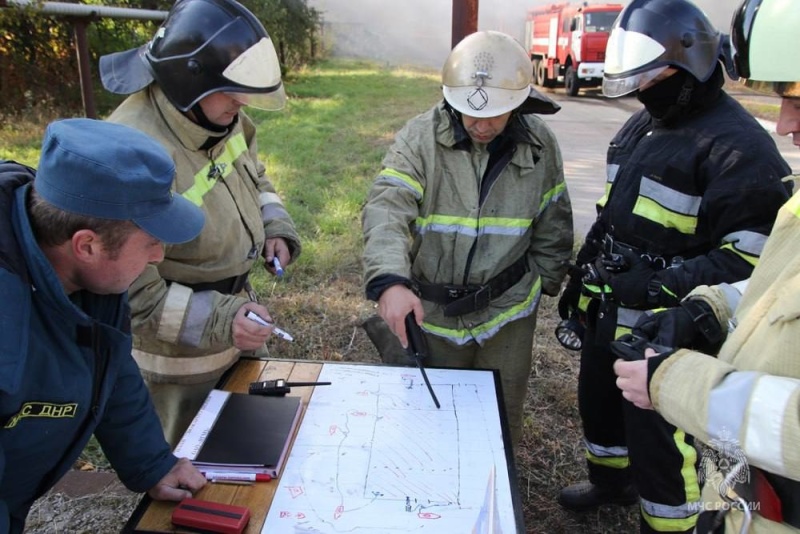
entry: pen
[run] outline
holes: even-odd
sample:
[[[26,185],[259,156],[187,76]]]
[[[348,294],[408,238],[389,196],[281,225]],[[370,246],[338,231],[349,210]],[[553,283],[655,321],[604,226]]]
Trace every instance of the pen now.
[[[207,471],[202,473],[207,480],[214,482],[219,481],[253,482],[267,482],[273,479],[269,474],[255,473],[222,472]]]
[[[284,272],[282,266],[278,257],[274,255],[273,260],[273,266],[276,272],[276,276],[281,277],[283,276]]]
[[[289,333],[282,329],[267,321],[254,312],[249,310],[248,310],[245,317],[263,326],[272,327],[275,334],[285,340],[289,341],[293,341],[295,339]]]

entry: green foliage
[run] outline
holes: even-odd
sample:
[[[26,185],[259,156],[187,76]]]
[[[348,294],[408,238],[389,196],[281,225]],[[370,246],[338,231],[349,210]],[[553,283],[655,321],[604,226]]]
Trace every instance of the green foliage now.
[[[0,117],[7,116],[14,118],[24,114],[49,110],[51,115],[73,116],[83,114],[83,103],[75,44],[75,21],[67,17],[42,14],[34,8],[0,8],[0,93],[5,96],[0,103]],[[320,13],[307,5],[307,0],[244,0],[244,4],[262,21],[275,44],[284,74],[321,56],[322,51],[317,38],[321,22]],[[86,29],[93,89],[99,116],[105,115],[121,101],[120,96],[108,94],[100,84],[97,67],[100,56],[140,46],[148,41],[159,26],[160,21],[102,18],[89,18],[80,22],[88,24]],[[173,2],[166,0],[118,0],[113,2],[113,7],[168,11]],[[86,0],[90,4],[112,6],[111,2],[104,0]]]
[[[395,132],[411,117],[425,110],[440,98],[438,73],[381,68],[369,63],[335,61],[303,69],[286,83],[290,101],[282,112],[248,111],[258,126],[259,150],[271,179],[282,196],[303,238],[304,252],[294,270],[325,276],[341,270],[358,270],[360,258],[360,212],[368,188],[380,168],[380,162]]]
[[[322,20],[320,12],[308,6],[306,0],[245,0],[241,2],[261,20],[274,43],[284,73],[298,66],[305,64],[318,57],[319,49],[318,35]]]

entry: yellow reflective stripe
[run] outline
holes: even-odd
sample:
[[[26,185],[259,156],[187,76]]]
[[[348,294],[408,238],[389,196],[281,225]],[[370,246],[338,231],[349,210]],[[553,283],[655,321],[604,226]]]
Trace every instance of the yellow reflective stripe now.
[[[518,304],[499,314],[490,320],[471,330],[465,329],[453,329],[437,326],[423,321],[423,328],[432,333],[452,340],[460,345],[473,338],[479,339],[486,334],[498,330],[503,325],[522,316],[523,312],[529,311],[538,301],[541,289],[541,279],[537,278],[525,300]]]
[[[385,168],[380,172],[380,176],[396,178],[408,186],[416,192],[418,198],[422,198],[423,194],[423,189],[420,183],[409,175],[390,168]]]
[[[643,518],[654,531],[661,532],[684,532],[691,531],[696,525],[698,517],[697,513],[685,518],[670,518],[656,517],[649,514],[640,507]]]
[[[483,217],[478,222],[478,229],[485,229],[490,227],[513,228],[527,229],[531,225],[532,221],[531,219],[510,218],[490,217]]]
[[[621,336],[632,333],[632,328],[619,325],[618,325],[615,331],[614,335],[614,339],[619,339]]]
[[[544,211],[547,206],[555,199],[561,195],[566,189],[566,184],[562,182],[544,194],[542,201],[539,208],[540,213]]]
[[[611,287],[607,285],[601,286],[591,284],[587,284],[583,286],[586,291],[594,294],[589,298],[601,298],[600,295],[604,293],[610,294],[612,291]]]
[[[587,449],[585,452],[585,456],[588,461],[596,465],[608,467],[616,469],[623,469],[630,466],[630,460],[628,456],[614,457],[600,457],[593,454]]]
[[[786,209],[788,210],[797,217],[800,218],[800,191],[791,197],[785,204]]]
[[[697,217],[693,216],[679,214],[666,209],[656,202],[644,197],[639,197],[632,212],[637,215],[661,225],[667,228],[674,228],[683,234],[694,235],[697,224]]]
[[[685,432],[677,428],[672,436],[675,445],[682,458],[681,475],[684,486],[685,503],[678,505],[667,505],[643,500],[641,507],[642,517],[653,530],[660,532],[682,532],[691,530],[695,525],[698,516],[696,504],[700,502],[701,494],[695,465],[697,461],[697,450],[687,442]]]
[[[592,299],[588,296],[581,294],[579,298],[578,305],[578,309],[584,312],[588,311],[588,306]]]
[[[477,218],[435,214],[427,217],[418,217],[415,222],[420,232],[424,233],[427,229],[435,227],[441,232],[448,230],[454,232],[461,232],[469,235],[486,234],[513,235],[522,235],[532,224],[532,219],[489,217],[477,219]]]
[[[605,185],[604,192],[603,196],[596,202],[597,206],[601,207],[601,208],[605,206],[608,200],[608,199],[612,185],[613,184],[607,182]]]
[[[661,286],[661,290],[668,295],[676,299],[678,299],[678,298],[677,294],[672,291],[666,286],[662,284]]]
[[[204,197],[214,186],[218,181],[225,178],[230,175],[233,170],[233,163],[243,153],[247,151],[247,145],[243,134],[239,133],[230,138],[225,144],[222,154],[217,158],[204,166],[195,174],[193,185],[182,194],[183,197],[198,206],[202,206]],[[212,168],[219,170],[219,174],[212,173]]]
[[[421,229],[434,225],[447,226],[460,226],[475,231],[478,225],[478,220],[474,218],[443,215],[433,215],[426,217],[418,217],[415,224]]]
[[[747,254],[735,248],[731,242],[720,247],[720,249],[725,249],[729,250],[735,254],[743,259],[750,264],[755,267],[758,263],[759,257]]]
[[[686,436],[684,431],[677,429],[673,435],[677,448],[683,459],[683,464],[681,470],[682,477],[684,482],[687,503],[700,500],[700,491],[696,468],[697,456],[697,451],[695,447],[686,442]]]

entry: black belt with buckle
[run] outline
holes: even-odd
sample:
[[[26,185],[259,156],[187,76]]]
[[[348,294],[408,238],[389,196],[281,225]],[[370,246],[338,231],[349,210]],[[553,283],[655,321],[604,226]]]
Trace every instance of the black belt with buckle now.
[[[196,292],[205,291],[216,291],[220,293],[234,295],[240,293],[245,287],[248,281],[249,271],[240,275],[213,282],[188,283],[184,282],[176,282],[191,289]],[[173,281],[165,280],[168,284]]]
[[[518,282],[529,270],[525,254],[511,265],[490,280],[485,284],[456,285],[452,284],[431,284],[418,281],[414,281],[421,298],[444,306],[444,315],[450,317],[458,316],[482,310],[488,307],[491,301],[501,295]]]

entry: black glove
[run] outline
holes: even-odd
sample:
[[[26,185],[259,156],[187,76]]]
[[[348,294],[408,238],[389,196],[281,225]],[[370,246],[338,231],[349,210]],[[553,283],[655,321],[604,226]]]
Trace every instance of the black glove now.
[[[561,319],[567,319],[578,309],[582,288],[581,278],[571,275],[558,301],[558,312]]]
[[[651,267],[650,262],[642,258],[637,254],[631,251],[623,253],[627,269],[622,272],[616,273],[606,271],[605,275],[601,275],[612,290],[612,295],[615,300],[627,307],[634,308],[645,308],[652,307],[656,304],[650,296],[649,292],[656,282],[653,281],[656,274],[655,270]],[[597,265],[599,270],[603,268],[603,264],[601,260]]]
[[[689,348],[708,354],[715,355],[718,351],[725,338],[725,334],[711,308],[706,302],[700,299],[693,298],[682,301],[679,306],[658,312],[649,312],[641,317],[633,329],[633,334],[642,337],[655,344],[672,347]]]

